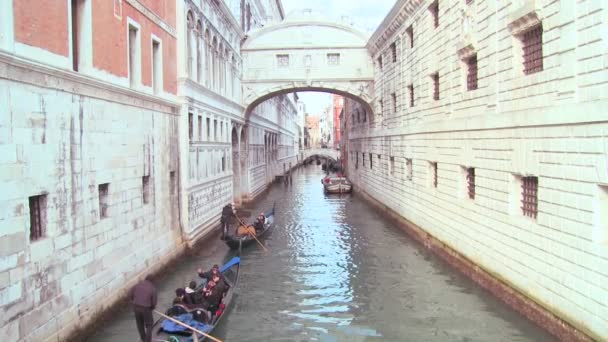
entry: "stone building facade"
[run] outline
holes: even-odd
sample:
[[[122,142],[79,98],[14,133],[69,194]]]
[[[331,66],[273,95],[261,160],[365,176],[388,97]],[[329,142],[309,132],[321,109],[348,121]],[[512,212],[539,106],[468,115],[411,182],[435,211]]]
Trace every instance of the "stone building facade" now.
[[[604,109],[608,101],[608,41],[605,2],[495,1],[399,0],[367,44],[375,63],[375,94],[373,115],[359,105],[347,104],[349,176],[359,189],[424,234],[428,243],[436,241],[473,266],[467,271],[482,284],[481,271],[491,275],[529,299],[527,304],[540,306],[579,331],[599,340],[608,340],[608,137],[608,115]],[[561,334],[560,323],[543,322],[555,334]],[[518,303],[514,294],[497,293],[508,302]],[[518,307],[538,323],[545,320]]]
[[[221,1],[160,1],[138,0],[102,1],[6,1],[0,1],[0,182],[3,191],[0,195],[0,341],[63,341],[125,295],[127,289],[148,272],[154,272],[212,229],[219,220],[221,207],[232,200],[250,198],[263,190],[281,169],[281,164],[295,159],[295,107],[293,97],[283,96],[252,110],[248,117],[242,104],[240,44],[245,32],[239,15]],[[272,170],[257,175],[251,161],[250,133],[259,128],[267,138],[262,168]],[[280,2],[256,2],[252,17],[255,24],[281,19]]]
[[[135,1],[100,1],[58,1],[1,1],[0,6],[2,17],[0,27],[0,194],[0,341],[63,341],[76,328],[88,323],[93,316],[122,295],[121,289],[131,285],[145,271],[157,267],[177,253],[181,240],[177,195],[179,191],[178,108],[176,104],[176,67],[170,63],[176,57],[176,25],[175,6],[152,4]]]

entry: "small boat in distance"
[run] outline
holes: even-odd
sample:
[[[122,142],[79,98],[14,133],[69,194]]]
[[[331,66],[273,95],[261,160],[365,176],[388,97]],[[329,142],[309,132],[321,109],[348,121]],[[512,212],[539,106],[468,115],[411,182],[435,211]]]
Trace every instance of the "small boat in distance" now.
[[[266,220],[264,225],[264,229],[260,231],[256,234],[255,238],[250,235],[239,236],[235,234],[226,236],[224,240],[227,245],[232,249],[239,249],[239,245],[244,248],[245,247],[256,243],[256,238],[260,240],[265,237],[269,234],[274,224],[274,218],[275,210],[274,205],[272,209],[264,213]]]
[[[219,314],[213,314],[208,322],[201,322],[200,317],[201,308],[194,305],[186,305],[176,304],[170,309],[179,309],[179,315],[172,315],[167,312],[172,318],[176,319],[210,335],[227,313],[234,296],[235,289],[238,283],[240,267],[240,257],[234,257],[221,267],[220,270],[229,286],[229,287],[222,300],[223,308]],[[187,342],[198,341],[200,342],[209,340],[204,335],[193,332],[165,318],[161,318],[154,323],[152,330],[152,341]],[[200,283],[198,290],[204,286]]]
[[[328,176],[323,178],[321,182],[322,182],[324,188],[324,192],[329,194],[340,193],[350,193],[352,190],[352,185],[350,181],[346,177],[340,176],[334,176],[332,177]]]

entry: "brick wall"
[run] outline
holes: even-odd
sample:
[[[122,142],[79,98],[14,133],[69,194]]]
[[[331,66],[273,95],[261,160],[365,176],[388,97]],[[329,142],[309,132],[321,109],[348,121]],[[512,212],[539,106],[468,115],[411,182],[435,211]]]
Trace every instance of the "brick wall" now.
[[[68,6],[68,1],[64,0],[49,1],[39,0],[31,1],[13,1],[13,5],[15,32],[15,41],[40,48],[67,57],[69,53]]]
[[[468,6],[465,1],[443,1],[439,0],[439,28],[434,28],[428,1],[400,1],[406,14],[386,40],[376,33],[370,43],[376,60],[382,55],[383,68],[376,63],[376,95],[375,112],[368,123],[355,123],[349,133],[349,151],[365,153],[365,168],[360,153],[358,170],[354,166],[354,153],[349,153],[349,175],[360,188],[399,214],[589,335],[600,340],[608,338],[608,234],[601,218],[608,209],[602,201],[608,181],[607,164],[608,116],[603,109],[608,103],[608,68],[599,61],[605,59],[605,37],[599,36],[602,14],[608,9],[593,1],[565,4],[536,1],[524,2],[534,12],[543,27],[543,71],[528,75],[523,74],[520,40],[512,31],[519,13],[528,13],[510,2],[474,1]],[[523,216],[521,209],[521,188],[516,182],[516,176],[538,176],[538,215],[536,219]],[[471,47],[478,56],[478,89],[469,92],[466,87],[466,67],[462,57]],[[475,167],[476,199],[468,199],[465,168]],[[433,73],[439,73],[440,100],[433,99]],[[407,180],[406,158],[413,160],[413,179]],[[437,188],[433,186],[433,172],[430,162],[437,162]],[[394,42],[397,47],[397,62],[392,62],[390,46]],[[415,106],[410,105],[409,84],[414,86]],[[411,49],[407,29],[412,26],[415,45]],[[397,111],[392,110],[391,93],[397,96]],[[390,156],[395,157],[395,169],[389,173]],[[369,152],[373,158],[373,170],[369,163]],[[379,113],[381,99],[384,110]]]

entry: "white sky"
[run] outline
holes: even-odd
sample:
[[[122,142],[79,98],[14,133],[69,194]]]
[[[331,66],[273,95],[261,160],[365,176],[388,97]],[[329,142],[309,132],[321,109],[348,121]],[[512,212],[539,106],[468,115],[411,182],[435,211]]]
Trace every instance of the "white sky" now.
[[[342,16],[348,16],[351,23],[360,30],[368,31],[370,35],[374,32],[396,2],[396,0],[294,0],[282,0],[286,15],[295,10],[299,10],[308,8],[321,13],[330,20],[341,21]],[[327,106],[331,104],[331,94],[314,92],[300,92],[298,94],[305,103],[307,112],[312,115],[320,115]]]

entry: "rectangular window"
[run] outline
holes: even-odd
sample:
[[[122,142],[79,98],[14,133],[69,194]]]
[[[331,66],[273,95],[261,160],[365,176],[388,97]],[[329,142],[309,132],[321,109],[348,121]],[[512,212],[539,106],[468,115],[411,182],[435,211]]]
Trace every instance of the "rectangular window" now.
[[[211,131],[210,118],[206,118],[206,123],[207,137],[207,141],[210,141],[211,139]]]
[[[408,181],[412,181],[413,179],[413,160],[410,158],[406,158],[406,178]]]
[[[142,179],[142,192],[143,204],[148,204],[150,201],[150,176],[143,176]]]
[[[369,153],[369,159],[370,169],[373,169],[373,157],[372,153]]]
[[[287,54],[280,54],[276,55],[278,68],[279,67],[289,67],[289,55]]]
[[[99,209],[100,219],[103,219],[109,217],[109,207],[108,203],[109,191],[109,183],[103,183],[105,184],[100,184],[98,187],[99,205]]]
[[[438,28],[439,24],[439,11],[438,0],[436,0],[429,8],[431,15],[433,19],[434,28]]]
[[[411,49],[412,48],[414,47],[414,43],[413,26],[411,25],[406,29],[406,33],[410,44],[409,43]]]
[[[193,124],[194,117],[192,113],[189,113],[189,139],[191,143],[193,139],[193,128],[194,122]]]
[[[473,168],[467,168],[467,173],[466,177],[467,183],[467,190],[469,199],[475,200],[475,169]]]
[[[47,219],[46,215],[47,209],[47,195],[38,195],[29,197],[30,223],[30,241],[35,241],[45,237],[46,233],[46,229]]]
[[[328,53],[327,56],[327,61],[328,65],[340,65],[340,54],[338,53]]]
[[[392,57],[392,61],[393,63],[397,62],[397,51],[396,44],[394,41],[390,46]]]
[[[478,88],[478,71],[477,60],[477,56],[475,53],[475,55],[467,59],[466,63],[467,65],[467,90],[469,91],[474,90]]]
[[[221,162],[221,166],[222,172],[225,172],[226,170],[226,157],[224,156],[222,156]]]
[[[83,0],[71,0],[71,18],[72,40],[72,61],[73,71],[79,72],[80,52],[82,47],[81,43],[82,39],[83,9]]]
[[[159,41],[153,40],[152,43],[152,84],[154,93],[158,94],[162,92],[162,56],[161,45]]]
[[[365,167],[365,158],[366,160],[365,156],[365,154],[363,151],[362,153],[362,166]]]
[[[220,140],[223,140],[224,134],[224,129],[223,131],[224,126],[220,121],[220,136],[219,134]]]
[[[397,112],[397,102],[396,93],[392,93],[391,96],[393,107],[393,113],[396,114]]]
[[[378,65],[380,70],[382,70],[383,66],[382,55],[380,55],[377,59]]]
[[[170,171],[170,193],[171,195],[175,195],[176,194],[177,186],[176,175],[175,171]]]
[[[523,215],[536,219],[538,211],[538,177],[532,176],[522,177],[521,180],[522,188],[521,207]]]
[[[218,141],[218,132],[217,125],[218,127],[217,123],[218,123],[216,119],[214,119],[213,131],[214,133],[214,141]]]
[[[203,122],[202,117],[200,114],[198,117],[198,137],[199,141],[202,141],[203,139],[203,135],[202,124]]]
[[[414,107],[415,103],[414,100],[415,102],[414,92],[414,88],[413,84],[410,84],[408,87],[409,96],[410,100],[410,107]]]
[[[383,113],[383,100],[381,99],[379,103],[380,105],[380,110],[379,114],[382,115]]]
[[[395,160],[394,156],[391,156],[389,160],[389,175],[394,176],[395,168]]]
[[[526,75],[542,71],[543,69],[542,35],[543,31],[542,25],[538,25],[524,33],[522,37],[523,55],[524,72]]]
[[[356,157],[355,162],[355,169],[358,169],[359,159],[359,152],[356,152],[355,157]]]
[[[128,44],[129,47],[128,52],[129,74],[130,86],[133,88],[139,85],[141,80],[140,76],[141,60],[139,37],[139,29],[129,23],[128,28],[128,35],[129,39]]]
[[[438,100],[440,99],[439,88],[439,75],[440,74],[436,73],[431,76],[432,77],[433,85],[433,99],[437,101]]]

